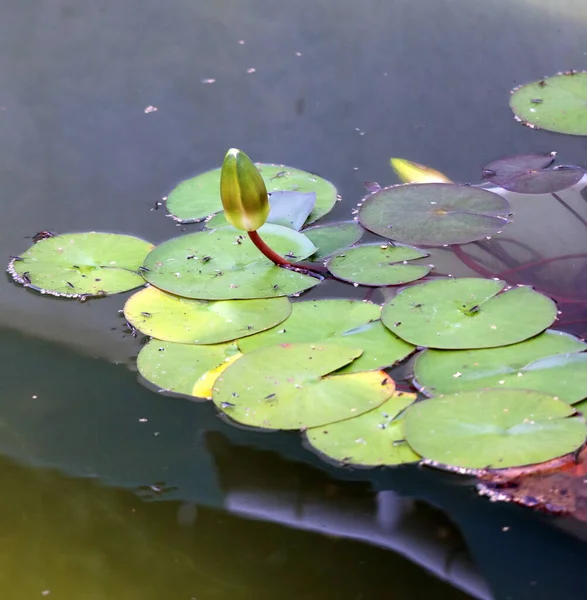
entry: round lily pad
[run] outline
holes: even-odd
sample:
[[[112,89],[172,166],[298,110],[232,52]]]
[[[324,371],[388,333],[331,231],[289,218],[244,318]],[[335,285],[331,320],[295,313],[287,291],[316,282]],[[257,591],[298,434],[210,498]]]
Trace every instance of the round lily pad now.
[[[587,135],[587,72],[582,72],[570,71],[517,87],[513,90],[510,99],[510,106],[517,120],[532,128],[539,128],[561,133],[576,135]]]
[[[194,393],[194,389],[200,379],[213,369],[240,355],[235,344],[222,344],[202,346],[190,345],[152,339],[141,350],[137,359],[137,366],[140,373],[144,378],[156,386],[162,391],[205,397]]]
[[[525,194],[543,194],[557,192],[568,188],[579,182],[584,174],[584,170],[577,166],[560,165],[551,169],[546,168],[553,162],[555,154],[546,154],[520,155],[507,157],[494,161],[486,166],[482,171],[483,177],[486,181],[510,191]]]
[[[383,237],[410,244],[433,246],[468,243],[496,233],[507,225],[510,212],[510,206],[507,200],[501,196],[490,191],[471,186],[443,183],[433,183],[421,184],[417,183],[387,187],[367,196],[359,211],[359,220],[365,228]]]
[[[410,446],[406,443],[401,420],[397,415],[416,399],[416,394],[396,392],[391,398],[378,407],[354,418],[307,430],[306,439],[311,448],[328,459],[347,464],[373,467],[385,465],[389,466],[418,461],[421,457],[413,452]]]
[[[364,231],[360,224],[355,221],[348,221],[329,224],[330,225],[317,226],[305,229],[303,232],[318,249],[311,257],[311,261],[320,261],[327,257],[348,247],[359,241],[362,236]]]
[[[295,294],[310,288],[318,283],[318,279],[276,266],[264,256],[260,252],[245,234],[231,227],[184,235],[165,242],[154,249],[144,260],[144,277],[155,286],[174,294],[190,298],[214,300],[265,298]],[[315,247],[303,234],[282,226],[267,224],[258,230],[262,238],[270,247],[283,256],[294,255],[301,260],[315,252]]]
[[[391,396],[395,388],[393,381],[382,371],[326,376],[330,373],[348,364],[362,353],[362,349],[336,344],[316,344],[300,343],[264,347],[244,355],[227,368],[214,384],[213,400],[218,407],[234,420],[245,425],[271,429],[297,429],[322,425],[357,416],[381,404]]]
[[[532,390],[489,389],[444,396],[417,403],[408,408],[403,418],[406,439],[416,452],[429,460],[440,464],[473,469],[509,467],[540,463],[574,451],[582,445],[587,435],[587,427],[584,421],[578,418],[569,418],[574,412],[573,408],[563,401]]]
[[[548,330],[529,340],[503,347],[475,350],[459,350],[455,351],[427,350],[419,355],[415,361],[414,370],[417,385],[423,393],[430,395],[445,394],[491,387],[518,388],[534,389],[557,397],[571,404],[587,396],[587,364],[586,343],[566,333]]]
[[[416,265],[408,264],[408,261],[424,258],[430,255],[418,249],[408,246],[389,244],[366,244],[348,249],[331,257],[326,264],[329,271],[337,278],[349,282],[367,286],[375,286],[398,285],[417,280],[427,275],[433,267],[429,265]]]
[[[291,312],[291,305],[287,297],[264,299],[214,301],[195,300],[172,295],[153,287],[147,287],[129,298],[124,307],[124,315],[129,323],[144,334],[162,340],[191,344],[216,344],[232,340],[268,329],[285,320]]]
[[[26,252],[10,261],[8,271],[16,281],[41,293],[64,297],[79,298],[110,295],[127,291],[145,284],[138,268],[154,245],[135,237],[110,233],[88,232],[59,235],[45,238],[32,245]]]
[[[528,287],[519,287],[505,291],[505,282],[478,278],[464,278],[433,281],[414,285],[401,291],[384,306],[382,312],[382,321],[392,331],[405,340],[415,345],[443,349],[489,348],[511,344],[525,340],[543,331],[554,322],[557,312],[556,306],[552,300]]]
[[[336,299],[326,299],[293,303],[291,314],[286,321],[271,329],[240,340],[239,347],[243,353],[247,353],[258,348],[279,344],[309,342],[321,343],[328,342],[364,349],[362,355],[344,368],[342,372],[357,372],[385,368],[403,359],[413,351],[414,347],[400,339],[383,326],[379,319],[381,309],[379,305],[360,301]]]
[[[220,195],[220,169],[218,168],[181,182],[168,196],[166,204],[167,209],[176,220],[183,222],[196,222],[222,210],[222,205]],[[336,188],[328,181],[305,171],[282,165],[256,163],[265,182],[268,192],[281,191],[291,191],[316,194],[315,204],[307,219],[307,223],[313,222],[325,215],[333,208],[337,198]]]

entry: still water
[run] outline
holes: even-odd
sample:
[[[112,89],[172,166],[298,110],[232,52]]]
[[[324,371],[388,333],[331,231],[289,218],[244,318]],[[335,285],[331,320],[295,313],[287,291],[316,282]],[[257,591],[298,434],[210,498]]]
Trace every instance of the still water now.
[[[35,231],[119,231],[159,242],[179,233],[173,222],[151,208],[181,179],[218,165],[227,147],[243,147],[255,160],[282,163],[313,171],[334,182],[344,199],[334,217],[345,216],[362,195],[364,180],[392,183],[388,157],[397,155],[433,166],[459,181],[478,181],[481,166],[503,155],[558,150],[561,161],[586,166],[585,140],[526,129],[514,122],[507,104],[511,87],[561,70],[586,68],[587,44],[583,34],[587,13],[583,0],[562,0],[556,3],[526,0],[467,1],[337,0],[277,2],[266,0],[96,0],[5,0],[0,8],[0,182],[3,204],[0,250],[6,256],[24,251]],[[12,600],[47,597],[71,600],[275,598],[366,600],[378,597],[409,598],[586,599],[584,528],[577,523],[552,521],[516,507],[490,504],[459,479],[414,467],[361,473],[330,467],[301,447],[297,436],[252,433],[223,424],[208,405],[161,397],[137,384],[131,363],[139,345],[123,335],[118,313],[123,297],[84,304],[61,302],[29,294],[5,281],[0,296],[1,465],[3,546],[0,597]],[[562,235],[540,238],[542,253],[585,252],[583,231],[565,229]],[[525,236],[548,229],[557,217],[544,207],[524,214]]]

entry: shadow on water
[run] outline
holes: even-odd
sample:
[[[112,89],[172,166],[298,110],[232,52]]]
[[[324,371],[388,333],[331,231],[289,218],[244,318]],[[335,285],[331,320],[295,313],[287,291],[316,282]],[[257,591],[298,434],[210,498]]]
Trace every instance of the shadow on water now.
[[[31,241],[24,238],[40,229],[121,231],[158,242],[180,231],[152,207],[180,179],[217,165],[228,146],[242,147],[257,160],[279,162],[314,171],[334,182],[346,201],[337,208],[341,217],[363,196],[363,180],[390,183],[389,156],[401,156],[434,166],[454,179],[476,181],[483,165],[500,156],[558,149],[563,161],[585,165],[584,140],[527,130],[514,122],[506,102],[513,85],[586,63],[580,0],[546,3],[522,0],[420,2],[327,0],[278,3],[267,0],[81,2],[7,0],[0,9],[0,184],[4,201],[0,250],[6,256],[23,251]],[[132,340],[121,340],[118,297],[84,305],[41,298],[5,283],[0,294],[0,321],[13,329],[0,330],[1,431],[3,563],[0,596],[10,598],[151,599],[282,598],[364,600],[381,595],[411,598],[583,599],[587,594],[582,572],[585,530],[572,521],[553,521],[515,507],[491,504],[448,475],[411,467],[367,472],[332,468],[301,447],[297,435],[249,433],[219,421],[211,406],[161,397],[136,385],[135,375],[123,367],[79,355],[42,337],[112,361],[125,362],[137,349]],[[584,232],[555,214],[563,234],[538,240],[544,256],[584,250]],[[515,237],[532,240],[535,231],[548,231],[554,215],[550,204],[521,205]],[[556,267],[546,277],[558,289],[566,283]]]

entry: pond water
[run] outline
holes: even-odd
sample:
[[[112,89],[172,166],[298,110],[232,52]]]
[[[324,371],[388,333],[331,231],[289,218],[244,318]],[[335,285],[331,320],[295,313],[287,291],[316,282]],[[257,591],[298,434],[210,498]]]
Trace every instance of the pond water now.
[[[227,147],[242,147],[254,160],[282,163],[313,171],[334,182],[344,199],[332,216],[345,218],[364,193],[363,181],[394,182],[388,159],[396,155],[433,166],[457,181],[478,181],[481,167],[500,156],[557,150],[562,162],[586,166],[584,139],[525,129],[514,121],[507,103],[513,86],[562,70],[584,68],[587,61],[584,27],[587,16],[583,0],[495,0],[478,4],[462,0],[406,2],[399,0],[295,0],[286,4],[265,0],[71,1],[9,0],[0,9],[0,188],[4,202],[0,249],[6,256],[24,251],[37,230],[124,232],[158,243],[181,232],[154,206],[181,179],[219,165]],[[365,600],[381,595],[399,598],[581,599],[587,597],[583,567],[585,527],[570,519],[549,519],[518,507],[490,503],[459,478],[411,466],[394,470],[354,471],[329,466],[301,446],[297,435],[255,433],[232,427],[217,418],[212,406],[162,397],[137,384],[132,362],[139,343],[122,332],[122,296],[83,304],[56,301],[26,292],[5,280],[0,297],[1,462],[3,475],[1,596],[16,600],[43,597],[71,600],[275,598]],[[513,232],[547,256],[585,251],[584,231],[563,212],[543,200],[522,211]],[[550,290],[581,286],[569,263],[547,275]],[[574,209],[586,211],[579,195]]]

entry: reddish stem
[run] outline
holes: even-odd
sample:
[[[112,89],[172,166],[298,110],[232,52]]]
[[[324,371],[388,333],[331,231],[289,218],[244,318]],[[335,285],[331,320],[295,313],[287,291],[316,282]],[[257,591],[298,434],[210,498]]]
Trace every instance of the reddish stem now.
[[[315,273],[323,274],[327,272],[326,268],[322,265],[311,265],[307,263],[292,263],[283,258],[268,246],[262,239],[257,231],[248,231],[248,236],[261,253],[276,265],[281,267],[299,271],[307,271]]]
[[[492,272],[488,270],[477,262],[467,254],[466,254],[462,248],[459,244],[454,244],[450,246],[456,257],[462,262],[469,268],[484,277],[490,278],[494,278],[495,276]]]
[[[587,253],[578,253],[574,254],[563,255],[555,257],[546,258],[533,262],[524,264],[517,267],[505,270],[501,272],[496,275],[497,277],[501,277],[523,270],[530,268],[539,266],[560,260],[563,260],[579,258],[587,258]]]

